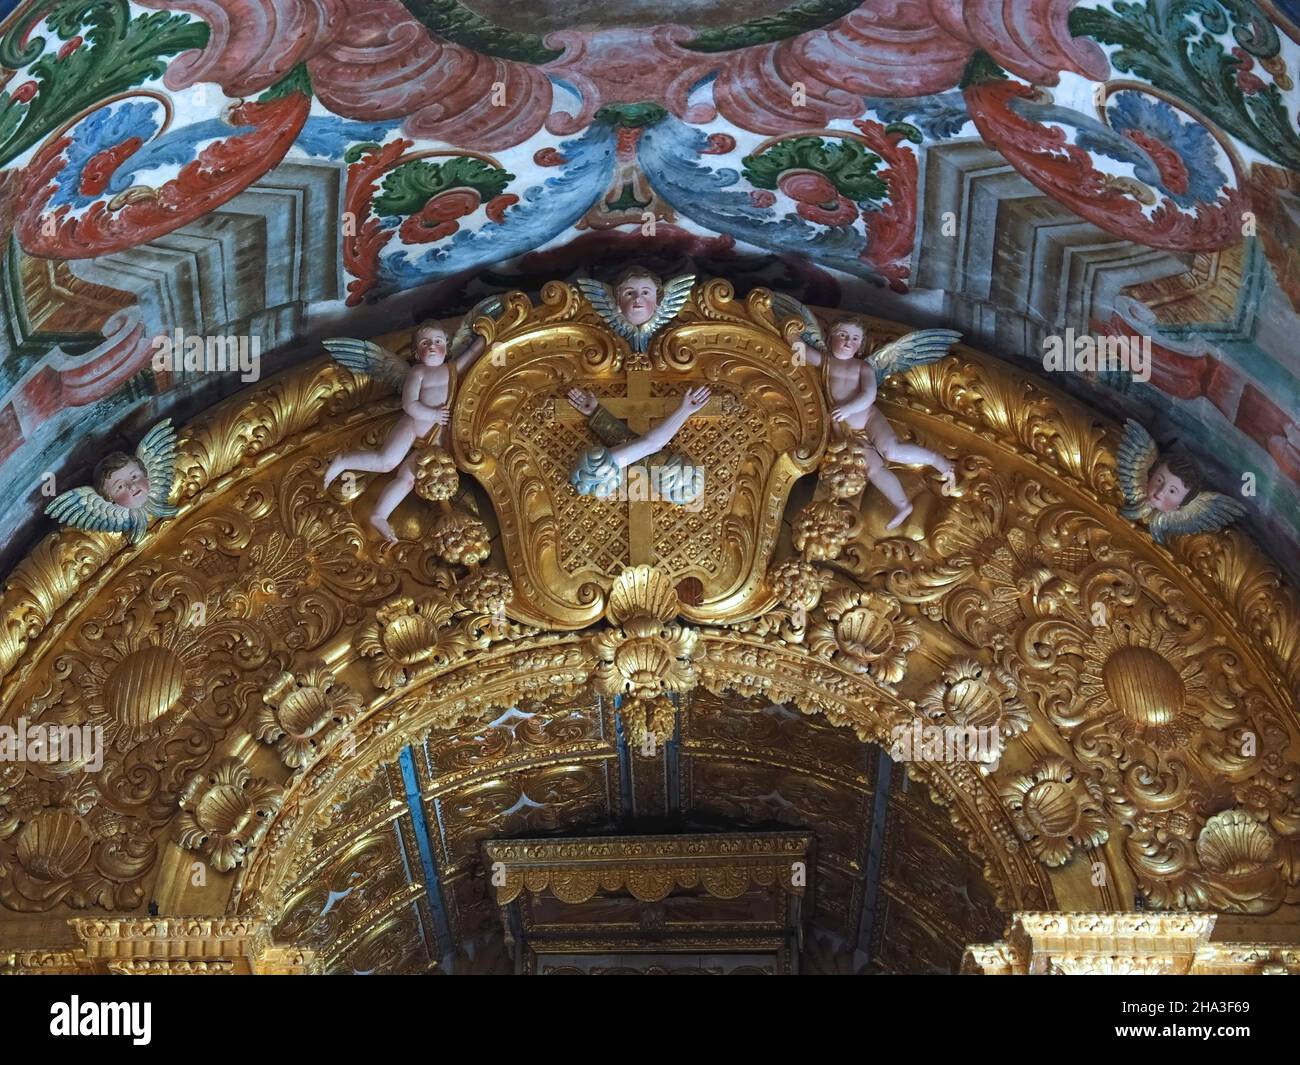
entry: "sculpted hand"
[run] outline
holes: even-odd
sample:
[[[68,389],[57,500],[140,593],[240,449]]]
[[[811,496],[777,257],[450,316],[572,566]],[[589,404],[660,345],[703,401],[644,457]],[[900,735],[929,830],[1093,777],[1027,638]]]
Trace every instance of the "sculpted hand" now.
[[[438,425],[446,425],[449,421],[450,415],[450,411],[448,407],[444,406],[435,409],[433,417],[433,424]]]
[[[806,343],[802,340],[795,340],[791,345],[794,366],[802,366],[807,364],[808,360],[808,351]]]
[[[682,397],[680,408],[692,414],[702,410],[709,400],[711,395],[711,389],[707,386],[701,386],[688,390]]]
[[[846,421],[849,416],[853,412],[842,405],[832,408],[831,415],[833,421]]]
[[[567,397],[572,406],[585,416],[589,416],[596,411],[598,404],[598,398],[590,391],[579,387],[568,390]]]

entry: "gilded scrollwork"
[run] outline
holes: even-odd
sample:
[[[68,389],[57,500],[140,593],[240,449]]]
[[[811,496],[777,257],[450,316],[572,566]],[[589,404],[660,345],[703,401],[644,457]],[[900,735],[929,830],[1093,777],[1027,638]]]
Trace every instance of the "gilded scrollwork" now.
[[[795,479],[816,469],[826,449],[825,404],[813,375],[791,372],[784,338],[760,292],[737,302],[726,285],[700,283],[679,316],[653,337],[640,370],[575,290],[558,282],[477,324],[501,359],[481,361],[463,382],[449,453],[465,477],[459,492],[445,460],[429,468],[435,502],[412,498],[397,515],[413,533],[392,547],[375,539],[346,503],[320,488],[321,458],[356,437],[381,434],[396,408],[330,365],[310,366],[231,400],[179,432],[175,515],[138,543],[69,529],[49,536],[8,577],[2,600],[0,721],[100,725],[105,763],[0,764],[0,903],[13,912],[142,908],[156,884],[186,899],[178,864],[202,855],[228,880],[230,912],[282,911],[300,885],[293,871],[341,796],[372,780],[412,742],[445,729],[481,729],[528,700],[599,694],[641,698],[648,732],[668,728],[666,692],[758,696],[853,729],[859,740],[888,746],[892,730],[915,721],[996,727],[1006,743],[1001,762],[985,776],[969,763],[908,765],[962,832],[1003,905],[1024,908],[1129,906],[1135,890],[1156,910],[1199,908],[1257,915],[1300,903],[1300,820],[1295,703],[1300,691],[1300,611],[1275,569],[1240,531],[1172,538],[1162,546],[1123,518],[1115,458],[1119,429],[966,349],[885,383],[878,406],[894,422],[957,455],[958,497],[922,484],[913,515],[890,532],[871,492],[857,505],[845,485],[787,498]],[[587,431],[554,400],[579,381],[611,400],[627,398],[635,375],[645,376],[628,416],[653,418],[689,382],[713,382],[719,403],[680,444],[731,465],[708,514],[563,496],[565,470]],[[408,912],[393,909],[352,957],[390,957]],[[1079,862],[1106,864],[1110,895],[1080,887]],[[488,789],[477,797],[485,814],[520,797]],[[621,575],[652,562],[655,572],[634,595]],[[655,548],[669,541],[693,542],[708,560]],[[877,322],[873,341],[901,332]]]

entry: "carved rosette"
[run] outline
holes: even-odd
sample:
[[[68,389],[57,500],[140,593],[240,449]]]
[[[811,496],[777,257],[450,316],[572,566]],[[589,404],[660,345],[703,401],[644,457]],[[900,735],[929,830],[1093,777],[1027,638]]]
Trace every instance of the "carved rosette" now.
[[[32,709],[42,710],[48,705],[60,705],[67,720],[84,720],[102,730],[106,744],[123,753],[150,739],[167,737],[174,733],[207,695],[211,684],[211,634],[198,625],[177,625],[160,617],[148,603],[137,603],[118,620],[110,616],[84,633],[86,653],[66,657],[62,671],[68,682],[55,684],[32,704]],[[94,640],[105,628],[114,636]]]
[[[270,825],[270,818],[282,801],[282,789],[266,779],[254,778],[251,771],[236,758],[228,757],[215,764],[210,771],[194,773],[186,782],[179,799],[180,815],[176,820],[175,839],[186,850],[198,852],[207,857],[218,871],[227,872],[239,865],[264,836]]]
[[[1035,765],[1032,770],[1011,780],[1003,789],[1002,795],[1010,810],[1017,830],[1037,858],[1049,866],[1063,865],[1077,849],[1098,846],[1106,842],[1109,836],[1104,814],[1100,788],[1063,759],[1050,757]]]
[[[598,663],[593,678],[597,690],[606,695],[623,695],[652,702],[664,692],[687,692],[695,686],[698,631],[673,620],[679,607],[677,596],[667,575],[652,567],[642,566],[626,569],[613,584],[607,608],[611,627],[595,634],[591,642]]]
[[[1029,731],[1032,723],[1030,712],[1018,695],[1015,681],[1004,669],[987,666],[972,658],[963,658],[952,662],[944,669],[940,680],[933,682],[920,693],[917,704],[921,712],[931,723],[962,728],[994,729],[1003,740],[1010,740]],[[997,759],[986,768],[996,768]]]
[[[252,723],[252,732],[262,742],[274,745],[285,765],[293,769],[299,769],[314,757],[320,745],[335,727],[349,722],[361,712],[361,697],[345,685],[339,684],[333,674],[323,662],[315,662],[297,676],[282,671],[262,691],[263,704]]]
[[[810,651],[854,671],[870,673],[875,679],[891,684],[901,680],[906,671],[907,656],[921,644],[916,623],[903,615],[901,604],[893,596],[838,587],[824,596],[820,607],[809,628],[808,641]]]
[[[377,610],[375,618],[358,629],[355,638],[357,653],[370,661],[371,678],[378,687],[387,689],[406,684],[414,668],[449,662],[470,646],[471,639],[451,625],[457,609],[451,599],[443,595],[428,595],[417,600],[409,596],[399,596],[385,603]]]

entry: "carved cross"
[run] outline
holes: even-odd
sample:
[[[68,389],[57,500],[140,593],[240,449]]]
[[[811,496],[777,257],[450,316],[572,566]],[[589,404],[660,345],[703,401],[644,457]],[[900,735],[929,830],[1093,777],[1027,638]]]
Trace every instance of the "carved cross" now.
[[[657,375],[650,369],[630,368],[625,371],[626,395],[621,397],[600,397],[599,402],[613,415],[624,420],[632,432],[638,435],[643,434],[672,412],[680,402],[681,391],[663,396],[652,396],[652,387]],[[656,563],[653,548],[654,538],[652,501],[648,500],[629,500],[629,561],[631,565]],[[558,421],[586,423],[586,417],[577,411],[561,396],[556,403],[556,417]],[[715,394],[703,410],[695,415],[691,422],[701,418],[722,416],[722,398]],[[683,382],[681,389],[691,387],[699,382]],[[681,452],[670,443],[667,450]],[[648,461],[637,465],[648,465]]]

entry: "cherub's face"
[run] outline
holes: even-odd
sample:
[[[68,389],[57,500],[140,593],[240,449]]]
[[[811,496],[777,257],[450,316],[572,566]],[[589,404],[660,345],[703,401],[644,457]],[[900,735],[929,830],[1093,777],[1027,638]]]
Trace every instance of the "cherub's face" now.
[[[619,286],[616,296],[620,311],[631,324],[639,326],[647,322],[655,315],[659,303],[656,283],[651,277],[635,276],[627,279]]]
[[[427,328],[418,331],[415,340],[415,347],[417,356],[424,365],[435,366],[443,363],[447,353],[447,335],[442,329]]]
[[[110,501],[120,506],[132,509],[143,506],[148,500],[149,482],[147,475],[140,463],[134,461],[107,476],[104,483],[105,494]]]
[[[830,348],[832,356],[838,359],[847,359],[855,357],[861,349],[864,341],[863,330],[858,326],[851,323],[843,322],[835,325],[832,329],[830,337]]]
[[[1165,462],[1160,462],[1154,468],[1148,478],[1146,489],[1146,501],[1153,509],[1163,512],[1171,512],[1181,506],[1189,492],[1183,480],[1171,473]]]

